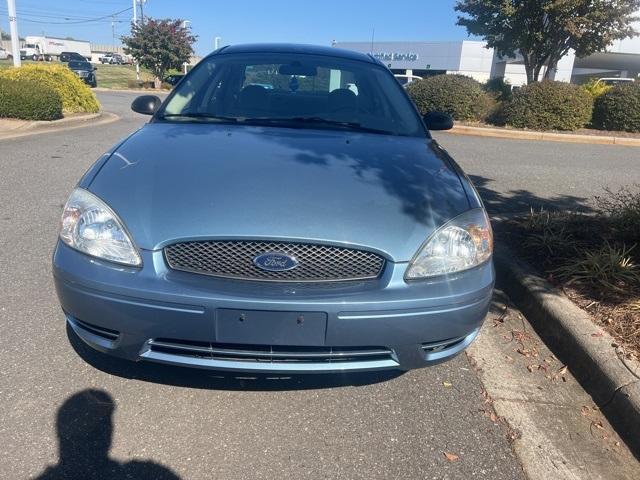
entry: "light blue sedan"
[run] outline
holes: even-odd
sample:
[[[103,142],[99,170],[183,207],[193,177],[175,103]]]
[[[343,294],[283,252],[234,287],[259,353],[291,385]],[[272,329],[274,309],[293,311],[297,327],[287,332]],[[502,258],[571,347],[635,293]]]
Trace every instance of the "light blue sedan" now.
[[[202,60],[177,86],[164,102],[153,96],[138,97],[132,104],[133,111],[152,116],[150,122],[108,151],[87,172],[67,200],[53,263],[55,285],[69,327],[94,349],[128,359],[219,370],[292,373],[409,369],[440,362],[458,354],[474,340],[488,311],[494,283],[492,228],[476,190],[452,158],[430,137],[429,130],[452,128],[450,116],[432,111],[422,119],[393,74],[372,56],[331,48],[290,45],[241,45],[221,48]]]

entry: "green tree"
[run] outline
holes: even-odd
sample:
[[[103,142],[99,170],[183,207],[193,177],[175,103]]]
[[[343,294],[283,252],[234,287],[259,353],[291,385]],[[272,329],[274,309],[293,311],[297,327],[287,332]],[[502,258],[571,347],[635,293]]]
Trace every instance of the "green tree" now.
[[[147,18],[144,24],[132,24],[131,35],[122,37],[125,47],[124,51],[138,61],[139,64],[149,69],[158,80],[162,80],[169,69],[180,69],[183,63],[188,62],[193,52],[192,46],[198,37],[191,34],[190,28],[184,26],[184,21],[177,19],[157,19]]]
[[[637,34],[632,25],[638,18],[633,15],[640,7],[640,0],[458,0],[454,9],[464,15],[459,16],[457,24],[466,27],[469,34],[482,37],[500,56],[513,57],[519,52],[523,57],[528,83],[539,80],[542,69],[546,66],[545,78],[549,78],[551,71],[556,67],[559,60],[572,49],[579,58],[606,49],[614,40],[628,38]]]

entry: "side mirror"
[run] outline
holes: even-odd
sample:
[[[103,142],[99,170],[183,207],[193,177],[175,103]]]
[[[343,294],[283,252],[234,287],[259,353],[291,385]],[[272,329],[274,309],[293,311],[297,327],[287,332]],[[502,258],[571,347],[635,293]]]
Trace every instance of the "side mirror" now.
[[[453,128],[454,123],[453,119],[449,114],[442,112],[432,111],[424,115],[423,119],[426,125],[429,130],[448,130]]]
[[[143,95],[136,98],[131,104],[131,108],[134,112],[139,113],[145,115],[153,115],[157,111],[161,104],[161,99],[154,95]]]
[[[93,68],[94,71],[97,71],[97,67],[95,65]]]

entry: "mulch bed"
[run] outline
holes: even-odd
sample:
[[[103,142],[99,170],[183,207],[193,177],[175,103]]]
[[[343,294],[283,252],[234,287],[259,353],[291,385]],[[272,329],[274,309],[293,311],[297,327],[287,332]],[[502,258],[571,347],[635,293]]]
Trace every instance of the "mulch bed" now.
[[[534,246],[528,241],[533,232],[526,224],[526,219],[514,219],[494,225],[496,239],[505,243],[523,259],[529,263],[532,269],[562,291],[574,303],[589,314],[596,325],[614,337],[619,347],[622,347],[628,358],[640,359],[640,290],[632,287],[619,292],[606,292],[601,289],[576,282],[558,280],[554,272],[562,261],[562,257],[557,255],[553,256],[544,248]],[[590,230],[601,231],[604,227],[600,218],[586,215],[582,217],[573,217],[570,222],[580,222],[584,233]],[[632,251],[635,256],[636,264],[640,263],[640,244]],[[592,245],[582,244],[581,248],[595,247],[595,241]],[[599,336],[597,329],[592,335]]]

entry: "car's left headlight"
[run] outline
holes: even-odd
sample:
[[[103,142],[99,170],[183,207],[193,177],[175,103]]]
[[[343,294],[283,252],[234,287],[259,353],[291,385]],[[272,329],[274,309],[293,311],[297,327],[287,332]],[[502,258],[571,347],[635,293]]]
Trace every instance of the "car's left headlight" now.
[[[65,244],[86,254],[106,260],[122,264],[137,266],[142,264],[141,258],[122,222],[106,203],[88,191],[77,187],[70,196],[64,208],[60,233],[60,238]]]
[[[463,271],[479,265],[489,260],[493,251],[493,235],[489,220],[484,209],[478,208],[466,212],[453,219],[435,231],[420,248],[410,263],[405,274],[405,280],[415,280]]]

